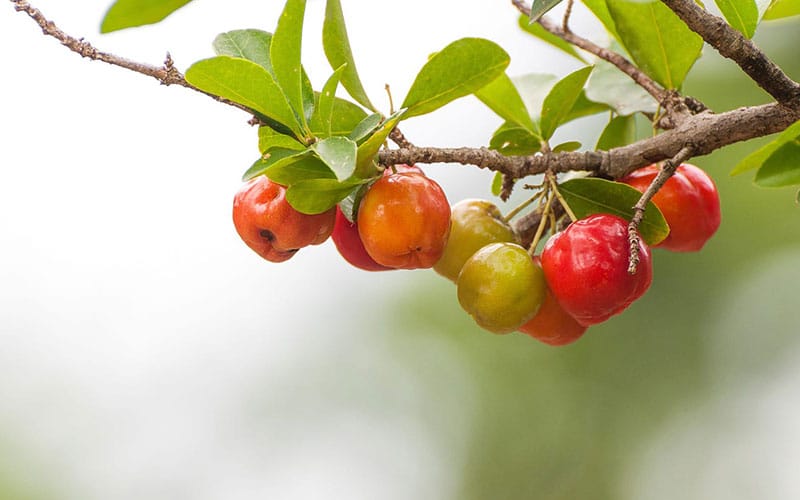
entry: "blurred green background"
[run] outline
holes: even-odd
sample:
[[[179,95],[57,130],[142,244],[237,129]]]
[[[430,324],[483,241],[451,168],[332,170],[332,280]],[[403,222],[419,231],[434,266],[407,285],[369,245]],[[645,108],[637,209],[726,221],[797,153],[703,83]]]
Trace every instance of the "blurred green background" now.
[[[723,225],[701,254],[654,253],[654,284],[648,294],[627,312],[591,329],[576,345],[553,349],[520,334],[495,336],[477,328],[458,306],[454,285],[429,271],[372,275],[344,267],[329,244],[280,268],[264,264],[243,250],[229,226],[229,196],[220,183],[230,183],[254,153],[250,149],[220,171],[214,151],[242,149],[236,143],[171,139],[186,148],[170,169],[180,181],[168,177],[160,185],[119,176],[128,189],[79,195],[72,201],[94,215],[103,210],[129,217],[123,231],[110,223],[99,243],[90,239],[96,227],[82,227],[69,206],[55,204],[41,220],[24,212],[22,226],[51,222],[53,213],[71,222],[50,229],[63,236],[77,234],[80,250],[99,263],[73,268],[64,287],[47,270],[77,265],[52,252],[23,272],[31,281],[23,281],[13,262],[0,269],[0,276],[31,289],[2,290],[0,363],[5,375],[0,409],[0,499],[251,499],[255,498],[584,499],[800,499],[800,347],[797,342],[800,224],[793,189],[765,190],[752,186],[748,175],[730,179],[728,173],[739,159],[765,141],[742,143],[694,161],[714,175],[723,200]],[[734,65],[707,49],[684,87],[717,112],[768,100]],[[764,24],[755,40],[795,79],[800,78],[797,22]],[[158,120],[177,129],[199,127],[216,104],[185,96],[199,114],[187,117],[171,111],[173,102],[183,99],[151,84],[165,111]],[[138,206],[126,209],[143,197],[155,206],[174,197],[187,210],[161,229],[139,219],[152,214]],[[205,177],[202,210],[171,187],[186,178]],[[171,175],[150,161],[149,145],[141,148],[133,178]],[[110,265],[100,258],[109,253],[122,252],[132,239],[153,244]],[[474,168],[444,180],[449,195],[463,188],[454,179],[477,179]],[[49,57],[65,59],[70,72],[91,72],[54,48]],[[142,104],[113,96],[121,111],[136,114]],[[150,126],[128,132],[146,145],[162,140],[146,135]],[[574,128],[585,144],[594,144],[596,128]],[[91,155],[93,150],[78,142],[71,163]],[[39,246],[16,238],[19,253],[37,253]],[[218,127],[241,127],[241,116],[231,113]],[[209,217],[196,227],[183,227],[180,218]],[[88,281],[94,292],[74,292],[71,282]],[[0,222],[6,234],[13,209],[3,209]],[[54,140],[68,130],[36,129]],[[68,106],[39,93],[43,106]],[[99,66],[93,79],[119,74]],[[58,166],[44,162],[38,168],[58,176]],[[459,141],[459,127],[440,127]],[[123,46],[138,38],[109,37]],[[172,216],[154,209],[153,220]],[[62,247],[73,244],[69,238],[57,238]],[[506,26],[517,29],[512,11]],[[81,180],[77,171],[63,185]],[[23,315],[21,305],[31,305],[30,315]]]

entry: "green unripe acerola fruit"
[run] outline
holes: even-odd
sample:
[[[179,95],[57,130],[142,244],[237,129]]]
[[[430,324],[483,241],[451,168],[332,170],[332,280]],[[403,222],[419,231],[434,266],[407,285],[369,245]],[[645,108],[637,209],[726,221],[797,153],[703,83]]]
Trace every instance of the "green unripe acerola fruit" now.
[[[536,314],[544,299],[546,292],[546,284],[543,272],[524,248],[516,244],[506,242],[487,245],[479,250],[467,260],[462,269],[457,282],[458,299],[461,305],[481,327],[495,333],[508,333],[516,330]]]
[[[467,199],[456,203],[451,210],[451,220],[450,235],[442,256],[434,266],[434,270],[443,276],[455,282],[464,263],[477,251],[488,244],[498,242],[519,242],[511,227],[503,218],[499,209],[489,201],[477,199]]]

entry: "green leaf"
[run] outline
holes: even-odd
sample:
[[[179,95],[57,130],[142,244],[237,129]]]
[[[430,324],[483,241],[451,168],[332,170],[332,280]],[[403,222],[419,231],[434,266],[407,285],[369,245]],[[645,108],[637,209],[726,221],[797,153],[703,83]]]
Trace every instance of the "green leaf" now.
[[[563,51],[573,57],[577,59],[583,63],[587,62],[580,54],[573,45],[565,41],[561,38],[544,29],[540,23],[530,23],[528,16],[522,15],[518,19],[518,23],[519,27],[528,33]]]
[[[404,118],[425,114],[433,111],[456,99],[475,92],[499,77],[507,67],[510,61],[508,54],[494,42],[478,38],[463,38],[452,43],[431,57],[417,75],[401,107],[408,109]]]
[[[800,121],[793,124],[783,131],[776,139],[760,148],[746,157],[732,170],[731,175],[735,176],[751,170],[757,169],[761,167],[769,157],[783,145],[796,140],[800,137]]]
[[[314,150],[320,158],[334,173],[339,180],[343,181],[351,176],[355,170],[356,164],[357,146],[355,142],[348,138],[344,137],[332,137],[321,140],[313,145]]]
[[[356,222],[358,209],[361,201],[364,196],[373,182],[380,177],[376,177],[368,182],[361,185],[357,188],[353,189],[349,194],[338,203],[339,207],[346,219],[352,223]]]
[[[272,37],[270,33],[264,31],[253,29],[246,29],[232,31],[220,34],[216,37],[213,43],[213,47],[217,56],[230,56],[249,60],[260,65],[274,76],[272,66],[270,59],[270,48]]]
[[[537,21],[545,14],[554,7],[559,4],[563,0],[534,0],[531,8],[529,20],[532,24]]]
[[[279,148],[297,150],[301,150],[305,149],[305,145],[297,141],[294,137],[280,133],[267,126],[261,126],[258,130],[259,150],[262,154],[273,148]]]
[[[335,98],[334,100],[332,116],[330,125],[321,122],[319,114],[315,113],[312,117],[310,125],[312,132],[315,136],[324,136],[329,133],[332,136],[346,136],[368,115],[361,107],[341,98]],[[318,93],[316,97],[318,103],[320,97]]]
[[[370,101],[357,72],[348,37],[340,0],[327,0],[322,38],[324,52],[332,68],[338,68],[346,64],[342,79],[342,85],[355,101],[374,112],[375,108]]]
[[[575,151],[581,148],[582,144],[577,141],[569,141],[557,145],[551,150],[555,153],[562,152],[570,152]]]
[[[531,117],[535,120],[540,120],[542,106],[547,95],[554,85],[558,80],[557,76],[550,74],[533,73],[515,77],[512,80],[521,95]]]
[[[636,129],[634,116],[616,116],[610,120],[602,132],[594,149],[598,150],[607,151],[614,148],[623,146],[634,142]]]
[[[528,130],[506,122],[497,129],[490,140],[489,147],[507,156],[522,155],[529,155],[538,152],[541,148],[541,139],[537,136]]]
[[[600,102],[595,102],[587,98],[584,91],[582,89],[572,107],[567,114],[563,122],[564,123],[587,116],[608,112],[611,108],[607,104]]]
[[[348,137],[359,145],[368,137],[378,129],[384,117],[379,113],[374,113],[369,115],[356,125],[354,129],[350,133]]]
[[[544,139],[550,139],[558,126],[565,122],[570,112],[577,100],[592,70],[592,67],[584,67],[568,75],[555,84],[544,100],[542,107],[541,118],[541,134]]]
[[[475,93],[476,97],[501,117],[507,121],[511,122],[532,132],[536,132],[537,128],[533,122],[523,100],[510,78],[503,72],[499,77]]]
[[[775,0],[770,5],[763,17],[766,20],[772,20],[799,15],[800,15],[800,0]]]
[[[100,33],[107,33],[127,28],[157,23],[172,13],[190,2],[192,0],[117,0],[107,11],[101,24]]]
[[[609,10],[606,0],[581,0],[584,4],[601,22],[611,36],[621,43],[621,39],[616,29],[616,26]]]
[[[208,93],[225,98],[243,105],[260,115],[285,126],[299,137],[303,136],[301,125],[282,91],[268,71],[261,66],[248,60],[226,56],[219,56],[212,58],[198,61],[187,70],[185,78],[193,86]]]
[[[567,181],[559,185],[558,190],[566,200],[572,210],[579,219],[595,213],[606,213],[616,215],[630,221],[634,214],[633,207],[638,201],[642,194],[635,189],[625,184],[596,178],[580,178]],[[664,240],[669,234],[669,228],[661,212],[651,201],[646,208],[644,217],[639,227],[639,231],[644,241],[649,245],[655,245]]]
[[[656,112],[658,104],[654,98],[642,88],[621,72],[614,66],[604,61],[598,61],[587,83],[585,92],[587,97],[593,101],[605,103],[621,115],[630,115],[637,112],[652,113]],[[615,45],[611,47],[616,51]]]
[[[266,152],[257,160],[253,164],[243,175],[242,180],[246,181],[264,174],[270,169],[274,167],[289,163],[293,163],[310,156],[310,152],[306,150],[299,151],[295,149],[291,148],[274,147]]]
[[[316,108],[315,107],[317,97],[309,78],[304,68],[301,65],[302,81],[301,79],[302,91],[302,96],[304,115],[307,123],[310,122]]]
[[[318,103],[315,107],[315,115],[311,119],[312,123],[317,123],[327,129],[326,133],[318,135],[321,137],[331,137],[331,125],[333,118],[333,112],[336,90],[339,84],[344,66],[337,68],[324,85],[318,99]]]
[[[403,117],[403,111],[401,110],[388,118],[369,138],[358,147],[357,152],[357,163],[355,175],[360,178],[366,178],[373,177],[376,172],[374,164],[374,159],[381,147],[397,124]]]
[[[504,180],[503,174],[499,172],[495,172],[491,187],[491,191],[494,196],[499,196],[502,192],[502,188]]]
[[[363,182],[341,182],[335,179],[311,179],[298,182],[288,187],[286,194],[286,198],[290,205],[299,212],[312,215],[324,212],[334,207],[337,203],[345,198]]]
[[[776,150],[769,157],[758,171],[755,178],[755,183],[762,187],[782,187],[800,185],[800,138],[782,145]]]
[[[702,39],[688,28],[666,5],[659,1],[653,1],[642,3],[624,0],[607,0],[607,5],[623,44],[641,69],[664,87],[670,89],[676,89],[680,87],[686,75],[700,54],[703,44]]]
[[[275,79],[284,93],[289,104],[301,121],[301,125],[305,126],[305,117],[303,91],[303,80],[301,60],[302,32],[306,0],[287,0],[272,39],[270,50],[270,59],[272,63]]]
[[[759,18],[758,9],[755,0],[715,0],[715,2],[729,24],[748,38],[752,38],[757,26]]]

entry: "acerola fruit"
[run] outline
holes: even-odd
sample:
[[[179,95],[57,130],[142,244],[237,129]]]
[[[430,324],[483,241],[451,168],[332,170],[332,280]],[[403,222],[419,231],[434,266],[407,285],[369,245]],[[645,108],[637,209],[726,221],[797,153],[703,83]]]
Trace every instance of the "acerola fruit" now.
[[[552,292],[548,286],[542,304],[535,316],[520,327],[519,331],[528,335],[546,344],[554,346],[563,346],[576,341],[586,332],[587,327],[580,324],[559,304]],[[540,265],[540,259],[537,255],[534,259],[535,265]]]
[[[301,247],[320,244],[330,236],[334,228],[335,212],[333,208],[321,214],[309,215],[301,213],[292,208],[285,197],[286,188],[260,175],[246,183],[234,197],[233,210],[233,221],[238,234],[247,245],[264,259],[274,262],[280,262],[290,259]]]
[[[649,248],[640,241],[638,250],[640,259],[636,274],[628,273],[630,247],[626,221],[619,217],[607,214],[594,214],[571,224],[563,231],[550,238],[545,245],[541,257],[541,263],[548,286],[564,310],[584,326],[600,323],[621,312],[646,292],[652,281],[652,264]]]
[[[719,194],[713,181],[702,169],[690,164],[681,164],[674,174],[655,195],[652,200],[661,211],[670,227],[670,232],[666,239],[655,246],[677,252],[699,251],[718,229],[721,219]],[[651,165],[637,170],[620,180],[643,193],[659,172],[659,166]]]
[[[388,267],[404,269],[431,268],[441,256],[448,237],[450,226],[450,207],[444,192],[436,182],[420,173],[409,171],[383,176],[369,188],[360,203],[357,218],[358,231],[367,253],[378,263]]]
[[[490,244],[480,249],[466,261],[458,277],[457,286],[458,300],[464,310],[470,314],[479,326],[494,333],[508,333],[516,330],[537,313],[545,297],[546,285],[542,269],[534,263],[527,251],[519,245],[507,242]]]
[[[476,199],[467,199],[456,203],[451,210],[450,234],[442,256],[434,266],[434,270],[441,275],[455,282],[464,263],[479,249],[491,243],[500,242],[511,242],[518,243],[518,239],[511,227],[503,218],[499,209],[489,201]]]
[[[390,270],[393,269],[379,264],[372,259],[366,251],[360,237],[357,224],[349,221],[337,205],[335,224],[331,238],[339,252],[347,262],[356,267],[368,271],[379,271]]]

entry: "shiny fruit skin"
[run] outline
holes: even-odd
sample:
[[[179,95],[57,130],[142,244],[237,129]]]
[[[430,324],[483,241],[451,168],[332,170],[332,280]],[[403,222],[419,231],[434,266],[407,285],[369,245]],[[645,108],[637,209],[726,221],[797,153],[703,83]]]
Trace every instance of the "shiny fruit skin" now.
[[[447,240],[450,228],[450,207],[444,192],[438,184],[421,173],[411,172],[400,172],[383,176],[370,187],[360,203],[357,219],[359,234],[367,252],[373,260],[382,265],[393,268],[405,269],[430,268],[439,260]]]
[[[525,249],[517,244],[505,242],[489,244],[479,250],[467,260],[460,273],[457,284],[457,293],[459,302],[464,310],[470,314],[479,326],[494,333],[509,333],[516,330],[535,315],[539,309],[545,296],[546,286],[544,275],[540,267],[535,264]]]
[[[235,228],[244,242],[261,257],[272,262],[282,262],[289,259],[302,247],[319,244],[325,241],[333,231],[335,219],[335,208],[320,214],[310,215],[301,213],[292,208],[285,197],[286,188],[274,182],[264,176],[260,176],[247,182],[234,197],[233,210],[233,220]]]
[[[335,224],[331,238],[339,252],[346,261],[355,267],[368,271],[378,271],[391,270],[392,268],[380,265],[372,259],[366,251],[359,235],[357,224],[349,221],[337,205]]]
[[[675,173],[654,196],[652,201],[662,212],[670,228],[670,232],[666,239],[655,246],[676,252],[688,252],[699,251],[716,232],[721,222],[720,199],[714,182],[702,169],[690,164],[682,164],[677,168]],[[660,171],[654,164],[637,170],[620,180],[643,193]]]
[[[518,243],[518,239],[511,227],[503,218],[499,209],[489,201],[476,199],[467,199],[456,203],[451,209],[451,217],[450,234],[442,256],[434,266],[434,270],[441,275],[455,282],[465,262],[476,252],[481,248],[491,243],[500,242],[509,242]]]
[[[548,287],[542,304],[535,316],[520,327],[519,331],[528,335],[546,344],[553,346],[563,346],[574,342],[584,335],[588,327],[581,325],[568,313],[560,305],[551,291]],[[540,257],[534,257],[534,262],[540,266]]]
[[[605,214],[595,214],[572,223],[563,231],[550,238],[542,251],[541,263],[549,287],[563,309],[581,325],[588,326],[602,322],[626,309],[630,304],[644,294],[652,282],[652,263],[649,248],[643,243],[638,244],[640,260],[636,274],[628,274],[629,252],[630,248],[626,221],[616,216]]]

